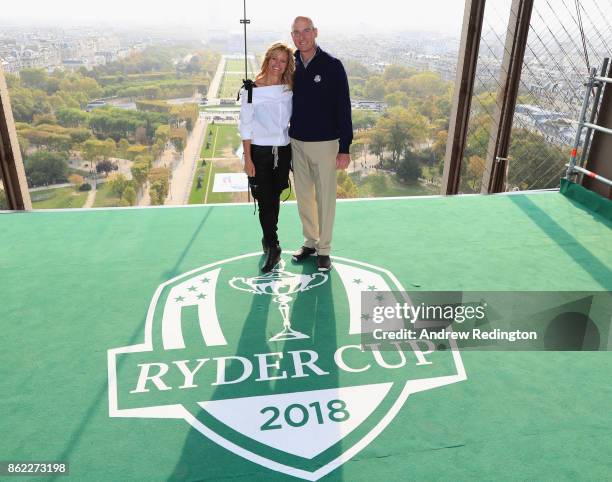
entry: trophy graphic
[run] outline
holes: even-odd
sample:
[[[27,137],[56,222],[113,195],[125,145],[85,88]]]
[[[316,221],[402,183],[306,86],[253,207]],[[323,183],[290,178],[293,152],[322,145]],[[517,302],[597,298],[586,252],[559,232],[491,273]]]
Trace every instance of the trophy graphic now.
[[[324,273],[316,273],[308,275],[291,273],[285,270],[285,263],[282,259],[272,271],[264,275],[249,278],[239,277],[232,278],[229,283],[233,288],[259,295],[275,296],[273,300],[277,304],[283,320],[283,329],[268,340],[272,341],[291,340],[309,338],[308,335],[292,329],[289,317],[289,303],[292,299],[291,294],[307,291],[324,283],[328,280],[328,275]]]

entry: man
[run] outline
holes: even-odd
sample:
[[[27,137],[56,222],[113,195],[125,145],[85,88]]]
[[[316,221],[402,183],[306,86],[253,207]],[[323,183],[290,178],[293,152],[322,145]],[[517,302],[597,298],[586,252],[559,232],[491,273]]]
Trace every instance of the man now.
[[[293,261],[300,262],[316,254],[318,271],[328,271],[331,267],[330,255],[336,200],[336,169],[346,169],[350,162],[349,148],[353,138],[348,80],[342,62],[322,50],[316,43],[318,32],[310,18],[301,16],[294,19],[291,36],[297,49],[293,94],[293,108],[289,132],[292,147],[294,176],[299,215],[303,226],[304,244],[293,256]]]

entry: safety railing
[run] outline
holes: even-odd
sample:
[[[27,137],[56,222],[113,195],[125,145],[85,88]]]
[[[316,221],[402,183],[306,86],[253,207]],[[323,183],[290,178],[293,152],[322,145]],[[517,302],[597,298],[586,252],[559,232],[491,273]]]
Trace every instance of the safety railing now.
[[[609,60],[607,57],[603,62],[600,75],[596,75],[596,68],[591,68],[589,76],[585,85],[586,89],[584,97],[574,144],[570,157],[570,162],[567,164],[566,179],[571,181],[574,175],[582,174],[601,182],[612,187],[612,180],[597,174],[582,167],[589,149],[592,136],[594,131],[600,132],[604,134],[612,135],[612,128],[603,127],[594,123],[596,117],[603,88],[605,84],[612,84],[612,78],[605,76],[608,66]],[[587,128],[579,162],[577,161],[578,153],[582,137],[582,131]],[[594,98],[589,118],[586,118],[590,99],[594,92]]]

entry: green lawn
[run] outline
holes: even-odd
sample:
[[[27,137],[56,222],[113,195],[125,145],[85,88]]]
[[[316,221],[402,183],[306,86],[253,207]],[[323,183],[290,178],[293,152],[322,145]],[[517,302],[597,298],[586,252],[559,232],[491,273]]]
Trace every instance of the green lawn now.
[[[30,193],[33,209],[47,209],[70,208],[82,208],[87,198],[87,192],[78,192],[72,187],[64,187],[66,188],[48,189],[49,190],[35,191]]]
[[[360,178],[358,174],[348,174],[358,186],[358,197],[383,197],[406,196],[413,196],[432,195],[439,194],[439,189],[434,186],[425,186],[419,183],[413,184],[405,184],[398,182],[394,176],[386,173],[376,173]]]
[[[232,197],[232,193],[221,192],[219,193],[212,192],[214,180],[214,175],[217,173],[221,173],[234,172],[227,168],[216,167],[211,160],[205,167],[198,167],[194,178],[188,202],[190,204],[203,204],[206,196],[206,190],[209,189],[208,196],[206,202],[207,204],[214,203],[230,203],[233,201]],[[202,175],[202,187],[197,190],[197,179],[199,175]]]
[[[230,145],[234,151],[238,148],[241,142],[236,125],[216,124],[209,126],[201,153],[201,157],[207,159],[214,157],[223,157],[223,150]],[[206,148],[207,143],[209,143],[209,147]]]
[[[226,59],[225,71],[235,71],[244,72],[244,59]],[[253,76],[251,63],[249,60],[248,66],[249,76]]]
[[[210,172],[212,166],[212,162],[207,162],[206,166],[202,167],[200,162],[196,171],[194,177],[189,197],[188,204],[202,204],[204,201],[208,180]],[[201,188],[199,189],[197,188],[198,180],[198,176],[202,176]]]
[[[98,183],[96,196],[93,207],[116,207],[120,205],[120,201],[118,197],[113,193],[111,191],[108,183]]]
[[[218,96],[220,98],[233,98],[235,99],[242,84],[242,76],[238,74],[224,74],[220,84]]]
[[[226,173],[235,172],[228,168],[224,168],[214,165],[213,165],[209,174],[212,178],[210,179],[210,183],[207,201],[208,204],[213,203],[229,203],[233,202],[232,193],[222,192],[213,192],[214,176],[218,173]]]

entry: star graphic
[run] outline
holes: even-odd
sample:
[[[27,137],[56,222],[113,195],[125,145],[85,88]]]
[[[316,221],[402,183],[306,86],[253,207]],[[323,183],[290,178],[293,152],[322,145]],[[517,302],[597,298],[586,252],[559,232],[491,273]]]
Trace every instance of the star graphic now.
[[[353,283],[358,284],[358,285],[362,283],[362,280],[360,279],[355,279],[354,278]]]
[[[206,295],[201,293],[197,295],[197,298],[200,299],[205,299],[206,297]]]
[[[375,297],[378,302],[382,302],[384,300],[384,296],[380,294],[377,294],[379,295],[375,295],[377,296]]]
[[[367,289],[371,291],[375,291],[376,290],[376,286],[374,285],[369,285]]]
[[[362,314],[361,317],[362,320],[369,320],[370,316],[367,314]]]
[[[180,296],[179,296],[176,298],[175,299],[176,302],[180,302],[184,301],[184,297]]]
[[[200,281],[202,281],[202,283],[208,283],[210,280],[208,278],[204,278]]]
[[[193,292],[197,290],[198,289],[194,286],[192,286],[188,288],[188,291]]]

